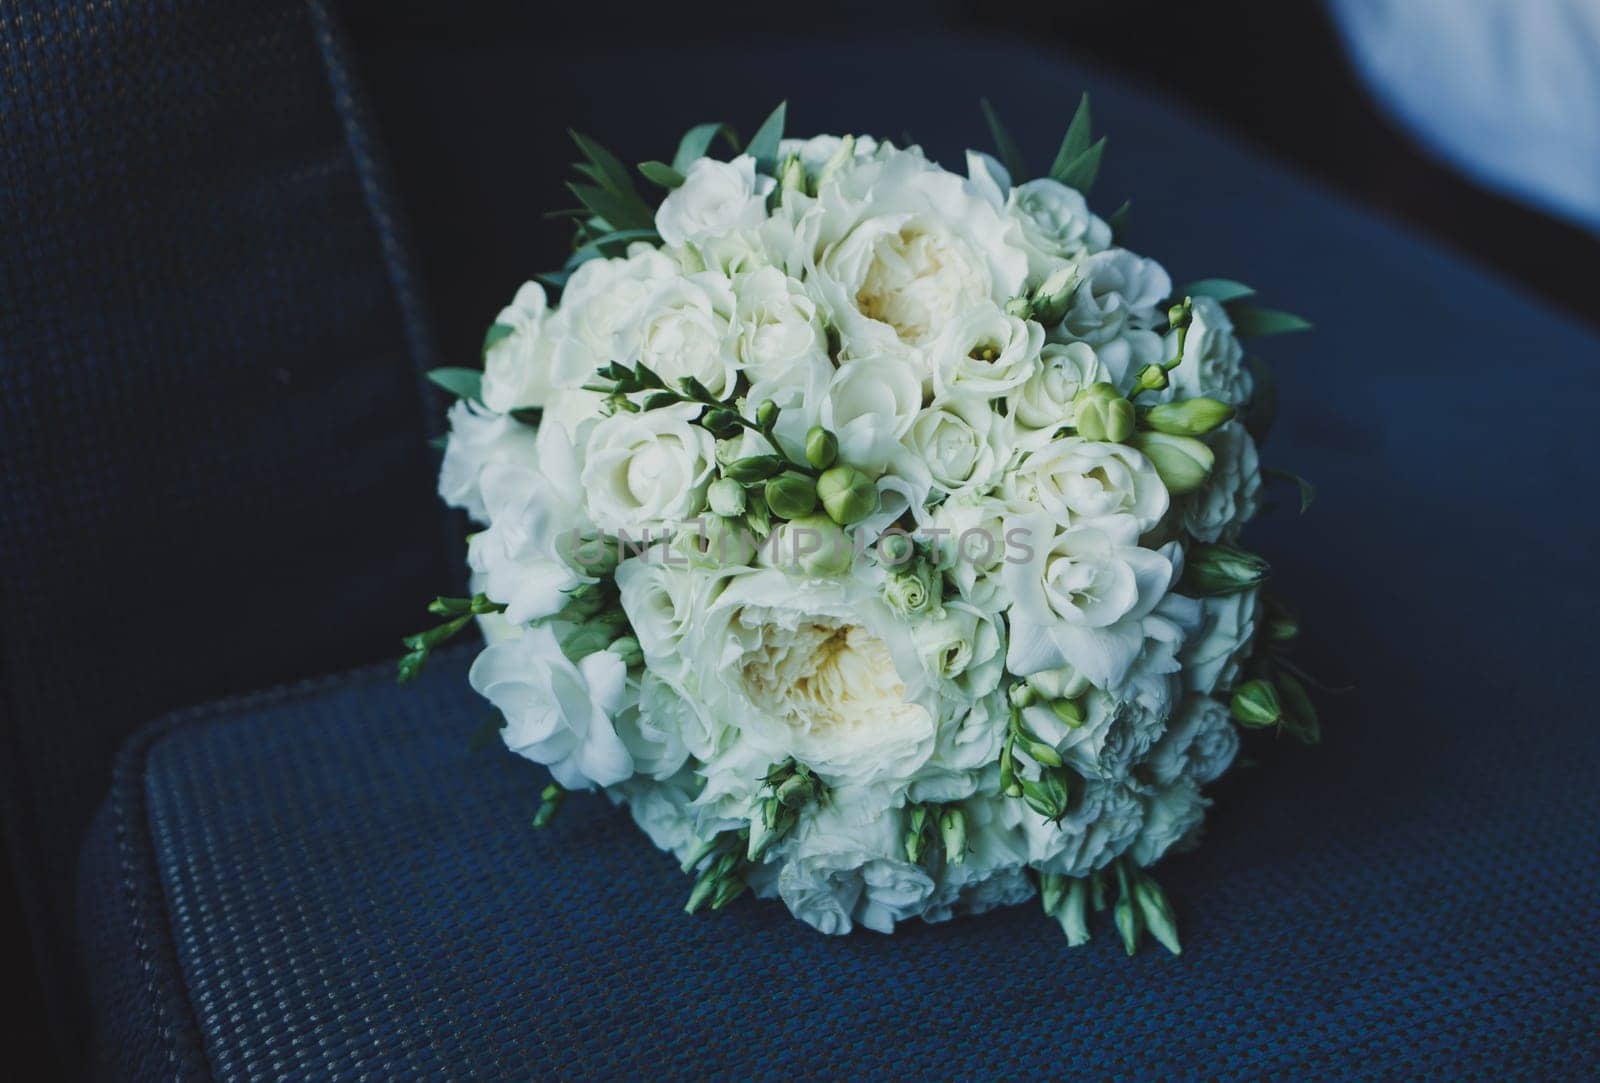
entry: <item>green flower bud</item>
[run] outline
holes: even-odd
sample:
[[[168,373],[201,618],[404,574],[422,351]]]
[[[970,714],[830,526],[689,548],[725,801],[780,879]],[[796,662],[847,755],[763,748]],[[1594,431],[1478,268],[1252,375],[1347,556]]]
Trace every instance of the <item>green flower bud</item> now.
[[[687,854],[680,866],[681,872],[688,874],[716,850],[718,843],[717,835],[703,840],[697,841]]]
[[[1284,726],[1287,733],[1306,744],[1318,744],[1321,736],[1320,723],[1316,709],[1303,683],[1291,674],[1279,672],[1276,679],[1284,712]]]
[[[1002,793],[1009,797],[1021,797],[1025,794],[1022,785],[1015,773],[1015,763],[1012,743],[1008,740],[1002,746],[1000,761],[999,783]]]
[[[820,426],[813,426],[807,433],[805,444],[805,453],[807,461],[811,466],[820,470],[831,467],[837,458],[838,442],[835,434]]]
[[[1011,705],[1016,708],[1021,709],[1028,707],[1033,703],[1036,693],[1028,682],[1019,682],[1012,685],[1008,692],[1008,698]]]
[[[879,497],[875,484],[866,474],[849,465],[837,465],[823,472],[816,482],[817,493],[829,517],[841,525],[849,525],[863,520],[878,510]]]
[[[1153,879],[1144,875],[1137,875],[1134,884],[1135,898],[1145,925],[1155,939],[1175,955],[1180,955],[1182,950],[1177,931],[1174,913],[1163,891]]]
[[[1063,762],[1061,757],[1054,747],[1042,741],[1028,740],[1025,744],[1025,749],[1029,756],[1038,763],[1047,767],[1061,767]]]
[[[732,517],[743,513],[746,507],[744,488],[740,483],[730,478],[723,477],[713,482],[707,489],[707,502],[712,513],[720,517]]]
[[[916,554],[916,543],[907,535],[902,533],[886,533],[880,537],[876,547],[881,562],[891,567],[897,567],[910,561]]]
[[[1192,298],[1185,297],[1182,302],[1170,306],[1167,314],[1170,328],[1174,330],[1188,325],[1190,321],[1192,312]]]
[[[1075,267],[1065,266],[1052,273],[1036,288],[1031,297],[1032,318],[1048,328],[1060,324],[1066,313],[1079,282]]]
[[[743,877],[731,876],[721,880],[714,892],[710,903],[712,911],[719,910],[741,895],[748,887]]]
[[[541,791],[541,803],[531,824],[535,828],[541,829],[549,825],[560,808],[567,794],[566,790],[558,784],[551,782]]]
[[[1128,893],[1124,893],[1117,901],[1114,908],[1115,923],[1124,944],[1126,954],[1133,957],[1139,949],[1143,925],[1142,916],[1135,902]]]
[[[1087,888],[1083,877],[1069,878],[1064,895],[1052,912],[1060,924],[1070,947],[1083,946],[1090,938],[1087,922]]]
[[[767,480],[783,472],[787,464],[780,455],[758,455],[739,459],[725,466],[723,472],[725,477],[744,484]]]
[[[1274,642],[1288,642],[1298,637],[1300,627],[1298,616],[1279,599],[1268,596],[1263,599],[1264,612],[1263,633],[1267,640]]]
[[[1051,710],[1059,720],[1070,728],[1076,728],[1084,724],[1085,714],[1082,706],[1076,699],[1054,699],[1050,703]]]
[[[1140,432],[1130,438],[1129,443],[1143,454],[1152,464],[1169,492],[1175,496],[1190,493],[1201,487],[1209,475],[1214,464],[1214,454],[1208,446],[1195,438],[1154,432]]]
[[[1158,432],[1181,436],[1199,436],[1210,432],[1233,418],[1235,411],[1233,406],[1212,398],[1197,397],[1151,407],[1145,416],[1146,426]]]
[[[847,135],[841,140],[840,144],[834,153],[818,172],[816,187],[818,191],[846,164],[853,160],[855,145],[855,136]]]
[[[1017,296],[1009,299],[1003,307],[1006,314],[1018,319],[1027,320],[1033,318],[1033,303],[1025,296]]]
[[[1169,379],[1165,367],[1159,364],[1149,364],[1142,369],[1138,375],[1129,397],[1147,391],[1162,390],[1168,386]]]
[[[1039,877],[1041,906],[1045,913],[1053,916],[1066,894],[1068,877],[1059,874],[1041,873]]]
[[[942,844],[947,861],[954,866],[964,863],[967,846],[966,816],[960,807],[951,805],[947,807],[941,812],[938,825]]]
[[[808,576],[831,577],[841,575],[848,571],[853,561],[854,551],[850,540],[833,520],[826,515],[814,514],[792,520],[783,528],[788,536],[778,541],[780,554],[786,559],[792,559]]]
[[[805,173],[799,158],[795,155],[790,155],[783,163],[779,171],[780,175],[780,190],[782,199],[795,192],[805,193]]]
[[[785,807],[793,809],[801,807],[813,800],[814,794],[811,778],[797,773],[781,783],[776,789],[776,800]]]
[[[1041,697],[1049,699],[1076,699],[1091,687],[1089,680],[1070,665],[1055,669],[1042,671],[1031,675],[1027,678],[1028,685]]]
[[[743,426],[736,411],[725,407],[708,410],[701,420],[701,426],[711,433],[717,439],[733,439],[743,431]]]
[[[772,400],[764,400],[759,405],[756,412],[756,421],[759,427],[765,431],[770,431],[776,424],[781,410]]]
[[[1234,719],[1246,727],[1257,728],[1274,725],[1284,717],[1277,689],[1271,682],[1263,679],[1254,679],[1243,683],[1234,690],[1230,705],[1230,711]]]
[[[1264,559],[1239,548],[1223,544],[1195,545],[1187,555],[1181,584],[1185,592],[1192,595],[1207,596],[1234,593],[1256,586],[1265,580],[1270,573],[1270,567]]]
[[[618,655],[627,667],[635,667],[643,664],[642,650],[636,638],[632,636],[623,636],[612,641],[607,648],[610,652]]]
[[[907,617],[939,608],[941,589],[935,571],[926,562],[917,562],[908,569],[890,576],[884,584],[884,598],[890,609],[900,616]]]
[[[1074,423],[1079,435],[1085,439],[1098,441],[1121,442],[1128,440],[1135,432],[1136,415],[1132,404],[1118,392],[1112,384],[1101,382],[1090,385],[1078,393],[1074,400]]]
[[[811,478],[798,472],[788,471],[766,482],[764,492],[765,500],[771,513],[777,517],[791,520],[809,515],[815,510],[817,502],[817,485]]]
[[[1066,814],[1070,799],[1070,792],[1064,779],[1059,772],[1047,771],[1037,780],[1025,779],[1021,782],[1024,800],[1031,809],[1053,822],[1060,819]]]

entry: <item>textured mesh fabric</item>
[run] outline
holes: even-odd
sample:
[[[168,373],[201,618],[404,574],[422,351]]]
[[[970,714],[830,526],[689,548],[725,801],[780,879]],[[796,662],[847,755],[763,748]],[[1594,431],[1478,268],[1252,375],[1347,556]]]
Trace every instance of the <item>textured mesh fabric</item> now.
[[[398,257],[399,242],[319,3],[230,0],[82,4],[21,0],[0,5],[0,625],[0,710],[5,732],[0,781],[11,849],[57,1018],[64,1020],[76,958],[68,946],[74,861],[82,834],[106,789],[117,741],[151,717],[216,695],[378,658],[416,620],[416,598],[453,577],[432,492],[418,375],[424,332]]]
[[[420,192],[460,214],[423,238],[438,253],[481,236],[489,263],[513,265],[522,177],[543,177],[557,124],[610,133],[626,161],[655,157],[685,123],[728,114],[728,86],[767,87],[745,120],[787,94],[797,130],[910,128],[946,159],[976,127],[972,99],[989,91],[1037,161],[1049,160],[1053,133],[1027,117],[1063,118],[1087,80],[1112,146],[1099,190],[1106,202],[1134,196],[1133,246],[1166,259],[1178,282],[1213,273],[1244,279],[1319,324],[1316,335],[1261,344],[1277,364],[1285,412],[1266,459],[1316,479],[1321,497],[1304,521],[1285,510],[1254,531],[1286,594],[1302,602],[1312,668],[1361,687],[1325,704],[1326,743],[1316,751],[1256,740],[1245,768],[1219,786],[1205,846],[1163,866],[1188,950],[1127,958],[1104,922],[1091,946],[1073,951],[1032,905],[974,920],[829,940],[796,923],[778,904],[742,899],[721,915],[683,916],[688,881],[618,812],[598,798],[574,798],[548,832],[529,829],[543,772],[500,751],[466,752],[486,709],[464,685],[464,659],[433,667],[418,686],[396,689],[386,668],[196,712],[148,731],[129,747],[83,872],[84,906],[120,891],[121,918],[91,928],[102,1052],[118,1067],[160,1050],[169,1071],[249,1077],[932,1076],[1079,1075],[1543,1077],[1582,1074],[1599,1054],[1600,968],[1591,939],[1600,916],[1596,729],[1585,686],[1597,592],[1589,567],[1598,533],[1585,396],[1600,342],[1498,281],[1248,156],[1168,110],[1021,49],[926,43],[674,54],[670,62],[720,75],[652,95],[650,69],[582,55],[517,66],[498,53],[437,62],[410,146],[464,155],[541,100],[503,170],[460,174],[478,199]]]

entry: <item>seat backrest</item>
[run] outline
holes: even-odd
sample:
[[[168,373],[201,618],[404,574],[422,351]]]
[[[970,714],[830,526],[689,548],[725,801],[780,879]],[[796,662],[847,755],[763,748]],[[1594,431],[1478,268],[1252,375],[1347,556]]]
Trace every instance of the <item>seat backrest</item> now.
[[[455,578],[432,485],[427,416],[439,413],[419,375],[433,361],[383,184],[323,0],[9,1],[0,10],[0,671],[5,739],[0,768],[8,842],[56,1017],[71,1011],[76,969],[69,922],[77,845],[106,787],[115,746],[129,731],[169,710],[216,696],[393,654],[398,636],[426,620],[419,603]]]

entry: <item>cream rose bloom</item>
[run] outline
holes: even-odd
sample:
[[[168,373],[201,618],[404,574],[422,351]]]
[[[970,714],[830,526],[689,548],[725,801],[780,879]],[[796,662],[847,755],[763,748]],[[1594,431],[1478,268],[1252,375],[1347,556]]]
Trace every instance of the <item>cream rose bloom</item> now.
[[[512,303],[497,315],[495,325],[506,332],[485,351],[481,393],[484,404],[498,413],[507,413],[519,407],[542,407],[553,391],[555,375],[551,362],[552,346],[547,326],[549,314],[544,288],[536,282],[527,282],[521,286]]]
[[[619,413],[598,423],[589,435],[581,477],[590,515],[596,527],[615,532],[625,531],[636,540],[645,532],[690,521],[703,509],[705,492],[715,468],[715,441],[709,432],[693,423],[700,408],[689,403],[635,413]]]
[[[683,184],[668,193],[657,211],[655,220],[657,231],[667,245],[676,247],[699,242],[744,228],[759,225],[765,217],[766,198],[776,184],[772,178],[756,174],[754,158],[743,154],[730,163],[707,158],[698,159],[687,169]]]
[[[1082,341],[1068,344],[1051,343],[1042,347],[1039,365],[1023,384],[1016,399],[1014,414],[1019,430],[1039,430],[1040,438],[1048,439],[1055,430],[1072,422],[1074,415],[1074,400],[1078,392],[1092,384],[1111,380],[1111,375],[1092,347]]]
[[[1087,525],[1112,516],[1131,516],[1141,534],[1152,529],[1167,512],[1170,497],[1151,463],[1138,451],[1126,445],[1065,437],[1037,448],[1006,475],[999,492],[1017,511],[1039,506],[1067,526]]]

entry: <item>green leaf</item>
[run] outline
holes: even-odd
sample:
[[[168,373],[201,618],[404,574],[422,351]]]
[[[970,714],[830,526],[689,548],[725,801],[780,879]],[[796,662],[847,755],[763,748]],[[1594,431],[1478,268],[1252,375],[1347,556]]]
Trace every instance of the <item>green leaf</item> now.
[[[1014,185],[1022,183],[1028,176],[1027,166],[1019,148],[1001,121],[996,111],[987,99],[980,99],[980,105],[1001,162],[1012,175],[1011,179]]]
[[[786,113],[786,102],[780,102],[759,128],[748,144],[745,152],[756,159],[758,170],[770,175],[775,173],[779,145],[783,135]]]
[[[590,176],[602,187],[619,196],[636,196],[636,191],[629,171],[617,157],[598,143],[576,131],[569,129],[569,135],[592,164],[590,169],[579,168]]]
[[[480,351],[486,355],[494,346],[515,332],[515,328],[508,324],[494,323],[487,331]]]
[[[1235,333],[1240,337],[1259,337],[1310,330],[1313,324],[1300,317],[1287,312],[1244,304],[1228,306],[1228,312],[1234,325]]]
[[[1131,201],[1126,201],[1106,220],[1111,230],[1114,243],[1120,244],[1124,238],[1131,215]]]
[[[1103,137],[1094,143],[1068,165],[1059,179],[1064,184],[1077,190],[1087,196],[1092,189],[1098,174],[1107,139]]]
[[[659,161],[652,160],[638,164],[638,169],[645,178],[653,183],[669,190],[677,188],[684,183],[684,175],[672,166]]]
[[[461,367],[442,367],[427,372],[427,378],[434,384],[459,398],[477,401],[481,401],[481,384],[483,374],[478,370]]]
[[[1316,500],[1316,490],[1313,484],[1299,475],[1289,471],[1272,468],[1262,468],[1263,477],[1274,480],[1290,482],[1297,486],[1299,493],[1300,514],[1305,514]]]
[[[1051,178],[1065,183],[1063,179],[1071,164],[1088,150],[1092,141],[1089,96],[1086,92],[1081,95],[1080,101],[1063,139],[1049,174]]]
[[[1185,296],[1198,297],[1202,296],[1209,297],[1223,304],[1254,295],[1256,291],[1243,283],[1223,278],[1208,278],[1191,282],[1178,291],[1176,295],[1179,299]]]
[[[705,156],[712,142],[718,135],[722,135],[732,149],[738,150],[738,140],[730,126],[720,122],[699,124],[691,129],[682,137],[673,159],[672,168],[680,174],[686,174],[691,164],[696,160]]]
[[[650,228],[653,223],[653,214],[645,204],[635,196],[629,199],[602,188],[569,182],[568,188],[590,212],[602,220],[613,231]]]

